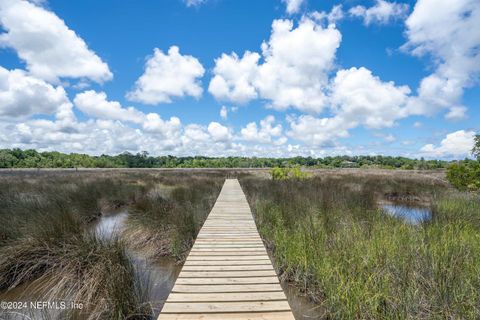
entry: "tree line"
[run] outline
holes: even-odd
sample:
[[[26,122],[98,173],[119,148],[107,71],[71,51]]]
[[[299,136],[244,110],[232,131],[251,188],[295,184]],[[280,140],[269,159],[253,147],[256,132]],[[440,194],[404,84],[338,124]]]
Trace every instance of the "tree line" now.
[[[0,149],[0,168],[271,168],[278,167],[282,168],[299,166],[317,168],[374,168],[397,169],[437,169],[446,168],[451,162],[440,160],[411,159],[404,157],[380,156],[339,156],[318,158],[308,157],[274,158],[262,157],[216,157],[194,156],[179,157],[170,155],[160,156],[151,156],[145,151],[134,154],[127,152],[116,155],[107,155],[93,156],[85,154],[73,153],[68,154],[59,152],[39,152],[32,149],[24,150],[16,148],[14,149]]]

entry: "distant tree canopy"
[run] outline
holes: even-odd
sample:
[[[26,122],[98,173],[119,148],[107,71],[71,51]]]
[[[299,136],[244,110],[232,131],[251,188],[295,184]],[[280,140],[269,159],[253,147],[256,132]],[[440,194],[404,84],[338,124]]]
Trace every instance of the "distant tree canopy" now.
[[[277,167],[282,168],[300,166],[318,168],[354,168],[358,167],[365,168],[380,168],[393,169],[397,168],[406,169],[433,169],[446,168],[450,162],[438,160],[412,159],[404,157],[378,156],[340,156],[319,158],[307,157],[275,158],[251,157],[206,157],[202,156],[188,157],[178,157],[169,155],[153,157],[149,155],[146,151],[135,154],[125,152],[114,156],[108,155],[93,156],[75,153],[68,154],[57,152],[39,152],[35,150],[7,149],[0,149],[0,168],[73,168],[77,167],[84,168],[272,168]]]

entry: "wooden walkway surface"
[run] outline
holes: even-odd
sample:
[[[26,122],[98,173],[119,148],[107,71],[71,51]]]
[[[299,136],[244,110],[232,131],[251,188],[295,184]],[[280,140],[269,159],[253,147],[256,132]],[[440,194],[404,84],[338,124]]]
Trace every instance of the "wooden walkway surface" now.
[[[289,305],[258,232],[248,204],[237,179],[227,179],[215,204],[201,230],[158,319],[162,320],[185,319],[219,320],[223,319],[282,320],[293,320],[294,318]]]

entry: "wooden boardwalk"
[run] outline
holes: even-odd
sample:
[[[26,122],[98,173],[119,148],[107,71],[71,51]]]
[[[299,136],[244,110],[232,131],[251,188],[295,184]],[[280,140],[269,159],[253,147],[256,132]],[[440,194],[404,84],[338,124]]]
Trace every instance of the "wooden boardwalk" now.
[[[237,179],[227,179],[215,204],[201,230],[158,319],[162,320],[183,319],[211,319],[220,320],[224,319],[281,320],[293,320],[294,318],[286,298],[258,232],[248,204]]]

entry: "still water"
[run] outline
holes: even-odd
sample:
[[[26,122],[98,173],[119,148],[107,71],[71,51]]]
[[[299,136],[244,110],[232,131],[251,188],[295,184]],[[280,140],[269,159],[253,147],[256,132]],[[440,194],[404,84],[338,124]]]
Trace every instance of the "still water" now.
[[[407,222],[413,224],[417,224],[431,219],[431,212],[430,208],[426,207],[412,206],[400,204],[383,204],[381,207],[385,212],[393,216],[404,219]]]
[[[128,211],[123,211],[115,214],[107,215],[102,215],[99,220],[93,223],[91,227],[91,231],[95,232],[99,238],[106,239],[111,239],[114,235],[119,233],[123,227],[126,220],[128,216]]]
[[[137,279],[139,279],[143,285],[148,287],[147,298],[154,312],[154,319],[158,316],[164,303],[173,287],[181,268],[172,258],[152,259],[148,259],[140,253],[133,250],[128,250],[127,253],[131,260],[134,266]],[[125,211],[117,214],[104,216],[93,226],[93,231],[95,231],[99,237],[106,239],[110,238],[120,233],[129,214]]]

